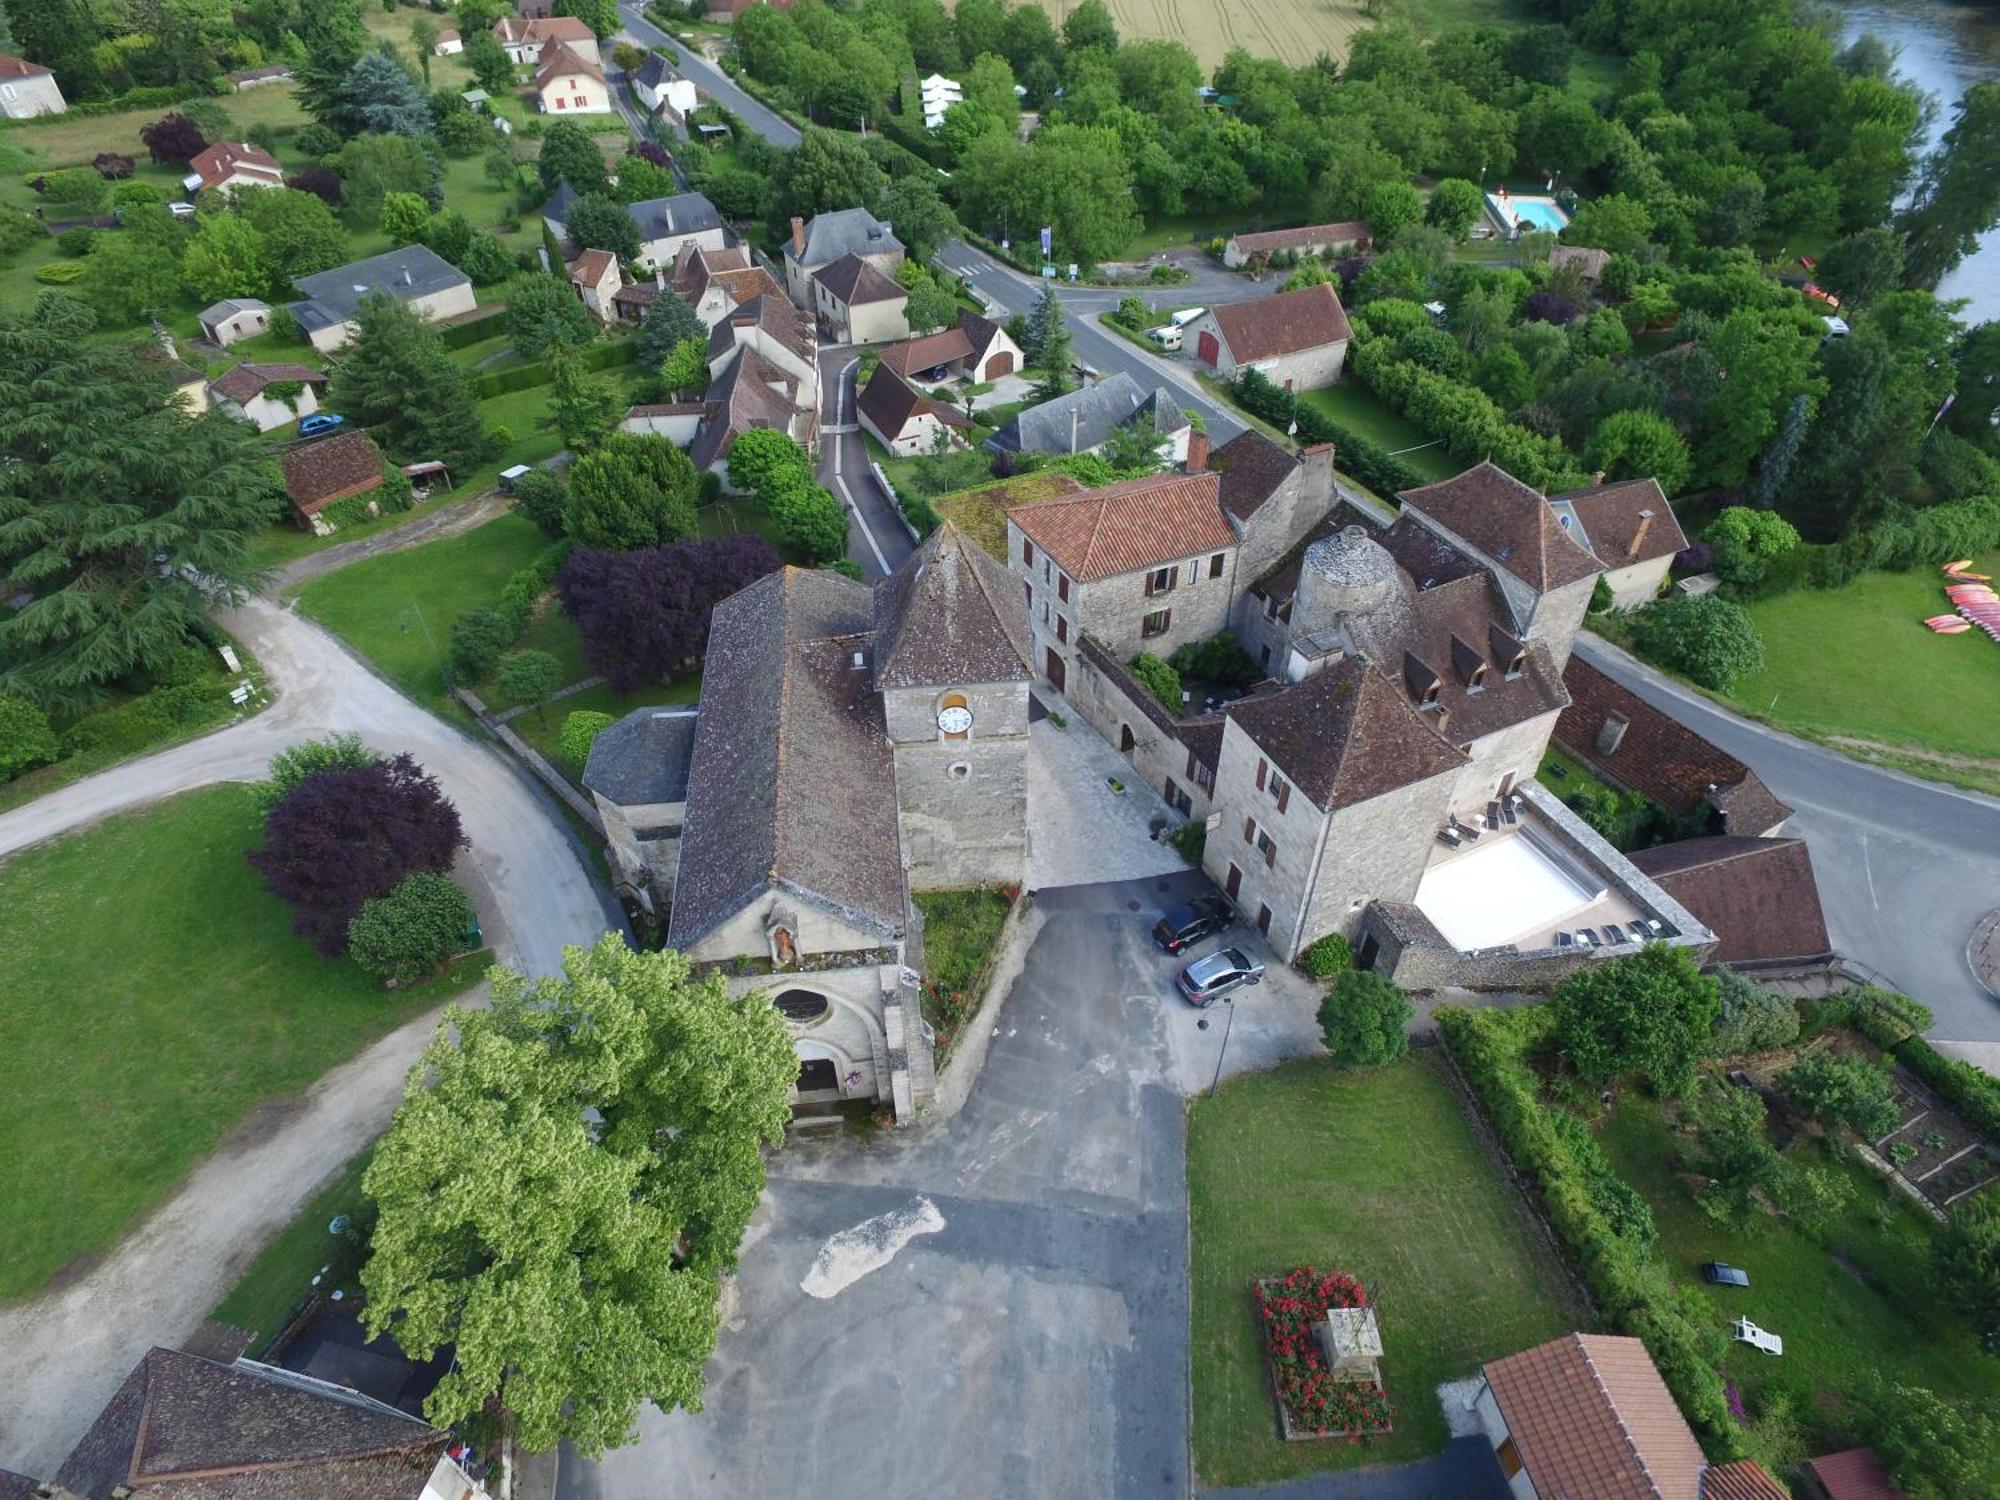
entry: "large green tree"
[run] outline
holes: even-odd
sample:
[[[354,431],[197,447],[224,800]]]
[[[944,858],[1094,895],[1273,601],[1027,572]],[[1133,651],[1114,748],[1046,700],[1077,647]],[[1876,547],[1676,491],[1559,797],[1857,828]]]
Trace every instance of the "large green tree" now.
[[[314,194],[288,188],[272,188],[239,194],[238,210],[263,236],[273,276],[282,283],[345,263],[350,254],[348,237],[329,205]]]
[[[1980,235],[2000,223],[2000,83],[1978,83],[1969,88],[1956,106],[1956,117],[1937,151],[1927,159],[1910,206],[1898,219],[1907,241],[1905,276],[1908,286],[1930,288],[1974,249]]]
[[[343,355],[329,393],[331,404],[370,430],[391,454],[406,461],[439,459],[456,468],[475,463],[492,446],[461,369],[450,360],[439,337],[422,316],[400,301],[378,292],[363,298],[357,312],[358,335]]]
[[[550,398],[554,424],[566,448],[582,451],[595,446],[616,427],[627,403],[615,380],[589,371],[574,351],[560,345],[551,351],[552,378]]]
[[[808,127],[799,145],[785,156],[776,175],[776,211],[781,219],[797,216],[809,218],[824,211],[875,203],[888,183],[886,176],[857,139],[833,131]]]
[[[1560,1050],[1583,1077],[1602,1082],[1627,1073],[1638,1073],[1663,1095],[1677,1095],[1691,1083],[1695,1065],[1706,1049],[1719,1011],[1715,982],[1703,976],[1685,951],[1655,943],[1632,955],[1614,958],[1582,970],[1558,986],[1552,998]]]
[[[589,132],[575,120],[558,120],[545,130],[537,163],[542,185],[546,191],[552,192],[565,181],[579,194],[608,192],[607,177],[601,152]]]
[[[427,1401],[426,1416],[440,1425],[462,1425],[497,1405],[530,1451],[569,1441],[591,1456],[627,1440],[642,1403],[697,1409],[718,1327],[719,1274],[732,1263],[764,1182],[762,1151],[781,1142],[796,1059],[776,1010],[759,995],[732,998],[721,977],[697,978],[678,953],[634,953],[613,934],[590,950],[568,949],[564,976],[532,983],[496,969],[490,1010],[454,1011],[412,1074],[405,1100],[363,1179],[379,1215],[362,1281],[370,1331],[390,1331],[418,1359],[452,1345],[454,1366]]]
[[[585,546],[619,550],[665,545],[694,535],[698,476],[686,454],[663,436],[612,432],[599,446],[577,458],[569,470],[570,491],[565,516],[567,534]]]
[[[303,49],[304,59],[294,67],[300,103],[322,123],[336,125],[342,123],[342,86],[351,70],[367,51],[368,38],[361,20],[361,0],[313,0],[299,7],[291,27]]]
[[[181,263],[183,277],[190,290],[202,303],[228,298],[260,297],[269,294],[272,278],[269,251],[263,236],[246,218],[233,214],[218,214],[205,218],[189,243]]]
[[[504,323],[517,351],[529,359],[545,359],[554,348],[579,349],[595,340],[600,328],[565,281],[552,274],[534,274],[522,278],[511,288]]]
[[[0,593],[28,595],[27,605],[0,619],[0,690],[48,707],[75,708],[89,704],[112,682],[175,657],[203,623],[209,596],[240,596],[251,576],[247,537],[277,514],[278,481],[269,457],[243,442],[240,426],[217,412],[194,417],[173,398],[172,382],[155,360],[89,337],[90,315],[72,296],[45,292],[29,311],[0,310]]]
[[[577,249],[601,249],[611,252],[626,263],[636,263],[643,247],[638,224],[624,205],[610,197],[594,192],[582,194],[571,206],[564,225],[567,237]]]
[[[1976,1198],[1957,1207],[1945,1231],[1933,1242],[1933,1263],[1942,1291],[1989,1352],[2000,1352],[2000,1214]]]

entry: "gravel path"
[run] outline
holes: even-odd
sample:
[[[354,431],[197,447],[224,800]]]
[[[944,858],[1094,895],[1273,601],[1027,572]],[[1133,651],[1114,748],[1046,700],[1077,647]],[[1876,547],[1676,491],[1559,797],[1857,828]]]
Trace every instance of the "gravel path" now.
[[[84,1275],[39,1297],[0,1307],[0,1344],[18,1378],[0,1385],[0,1466],[33,1475],[51,1475],[138,1358],[153,1344],[174,1346],[193,1333],[261,1247],[289,1222],[341,1164],[385,1126],[401,1095],[405,1075],[435,1027],[435,1014],[410,1022],[318,1081],[303,1097],[264,1105],[150,1218]],[[534,786],[497,752],[443,722],[382,682],[327,632],[267,601],[254,600],[221,619],[262,663],[281,696],[266,712],[229,729],[102,772],[0,816],[0,856],[194,787],[259,777],[274,752],[309,736],[350,729],[381,750],[407,750],[437,776],[461,813],[487,908],[497,919],[489,933],[500,961],[538,974],[556,971],[564,944],[586,944],[623,920],[606,905],[565,825]]]

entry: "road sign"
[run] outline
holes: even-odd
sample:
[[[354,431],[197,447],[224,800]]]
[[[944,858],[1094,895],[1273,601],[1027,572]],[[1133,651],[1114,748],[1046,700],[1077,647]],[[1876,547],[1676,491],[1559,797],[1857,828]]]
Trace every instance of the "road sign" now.
[[[1044,260],[1050,259],[1052,252],[1052,228],[1044,225],[1040,232],[1040,238],[1041,252]]]

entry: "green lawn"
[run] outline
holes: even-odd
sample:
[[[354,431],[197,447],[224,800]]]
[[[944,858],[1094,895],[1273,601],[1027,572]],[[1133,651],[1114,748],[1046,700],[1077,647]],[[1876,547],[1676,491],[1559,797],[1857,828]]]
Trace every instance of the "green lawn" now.
[[[1739,1314],[1784,1337],[1786,1354],[1776,1359],[1734,1343],[1724,1372],[1744,1390],[1753,1418],[1772,1392],[1792,1392],[1814,1453],[1851,1445],[1861,1437],[1841,1408],[1875,1375],[1930,1388],[1946,1398],[2000,1396],[2000,1360],[1980,1352],[1975,1341],[1937,1299],[1928,1259],[1933,1224],[1862,1165],[1835,1164],[1855,1187],[1852,1203],[1816,1240],[1764,1216],[1743,1231],[1719,1226],[1702,1213],[1672,1166],[1670,1134],[1659,1105],[1628,1090],[1599,1138],[1613,1166],[1650,1201],[1659,1229],[1660,1252],[1672,1270],[1692,1285],[1701,1285],[1698,1266],[1719,1259],[1749,1271],[1749,1289],[1702,1288],[1721,1326]],[[1791,1149],[1824,1161],[1817,1144],[1803,1140]],[[1989,1475],[2000,1482],[2000,1454]]]
[[[496,603],[506,579],[532,561],[550,544],[531,522],[510,512],[460,535],[361,561],[310,580],[297,594],[302,611],[342,637],[393,683],[418,701],[463,718],[463,711],[448,703],[430,644],[433,640],[440,655],[446,650],[452,621],[463,611]]]
[[[248,1352],[255,1357],[310,1292],[313,1276],[327,1271],[320,1290],[355,1289],[362,1247],[357,1236],[350,1231],[336,1237],[328,1229],[337,1218],[360,1219],[369,1212],[369,1204],[361,1190],[361,1178],[372,1155],[372,1147],[346,1162],[333,1182],[316,1195],[293,1222],[254,1259],[233,1290],[210,1315],[212,1319],[247,1330],[255,1336]]]
[[[980,1004],[984,983],[1012,902],[1008,894],[994,887],[981,887],[926,892],[912,897],[923,917],[925,1012],[938,1033],[941,1052],[949,1049],[963,1023]]]
[[[581,711],[602,712],[618,718],[642,708],[690,705],[698,701],[701,679],[698,671],[663,685],[649,685],[629,694],[618,694],[604,683],[548,704],[545,722],[532,711],[510,720],[508,726],[574,782],[581,776],[582,766],[569,764],[560,757],[557,747],[566,715]]]
[[[1921,624],[1926,617],[1950,611],[1939,572],[1926,568],[1903,573],[1868,573],[1837,590],[1797,590],[1748,607],[1765,644],[1766,670],[1741,680],[1727,697],[1735,704],[1783,727],[1818,736],[1851,735],[1893,746],[1909,746],[2000,762],[2000,716],[1992,707],[2000,698],[2000,646],[1976,631],[1953,637],[1935,636]],[[1975,570],[2000,576],[2000,552],[1978,558]]]
[[[1304,402],[1386,450],[1395,454],[1430,481],[1450,477],[1464,467],[1452,460],[1442,445],[1433,443],[1422,430],[1402,417],[1352,376],[1335,386],[1307,391],[1300,397]]]
[[[1440,1382],[1473,1374],[1481,1363],[1581,1327],[1566,1277],[1483,1152],[1463,1107],[1434,1062],[1414,1057],[1380,1070],[1341,1073],[1322,1060],[1305,1060],[1233,1080],[1213,1099],[1196,1101],[1189,1117],[1194,1447],[1198,1476],[1207,1486],[1264,1483],[1329,1469],[1413,1459],[1442,1448],[1448,1436],[1433,1388]],[[1397,1430],[1390,1438],[1364,1447],[1337,1441],[1286,1444],[1279,1435],[1269,1374],[1250,1300],[1250,1282],[1308,1263],[1360,1277],[1379,1311],[1385,1350],[1383,1370]]]
[[[0,981],[0,1050],[17,1085],[0,1096],[0,1223],[0,1298],[30,1293],[68,1264],[106,1249],[157,1203],[256,1105],[296,1095],[370,1041],[460,990],[475,976],[464,966],[426,987],[389,993],[350,961],[328,962],[290,932],[289,909],[267,892],[243,855],[259,838],[260,823],[251,789],[233,784],[197,791],[13,857],[0,868],[0,952],[33,959],[8,964]]]

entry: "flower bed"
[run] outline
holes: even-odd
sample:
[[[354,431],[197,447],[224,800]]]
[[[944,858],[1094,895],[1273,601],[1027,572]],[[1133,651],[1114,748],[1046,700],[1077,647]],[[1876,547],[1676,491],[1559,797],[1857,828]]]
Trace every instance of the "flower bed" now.
[[[1329,1308],[1367,1306],[1365,1288],[1347,1273],[1300,1266],[1281,1278],[1259,1280],[1253,1284],[1253,1297],[1269,1357],[1283,1436],[1288,1440],[1345,1436],[1355,1441],[1392,1431],[1391,1408],[1379,1380],[1337,1379],[1329,1367],[1317,1331]]]

